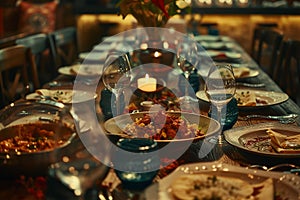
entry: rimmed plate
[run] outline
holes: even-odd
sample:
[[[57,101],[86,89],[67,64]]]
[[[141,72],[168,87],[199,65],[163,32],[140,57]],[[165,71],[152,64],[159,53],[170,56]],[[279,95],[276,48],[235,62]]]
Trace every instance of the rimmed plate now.
[[[256,154],[261,156],[265,156],[277,158],[300,158],[300,152],[283,152],[279,153],[275,151],[275,149],[271,147],[270,140],[266,132],[268,128],[286,135],[295,135],[300,134],[300,127],[296,126],[277,123],[263,123],[261,124],[257,124],[249,126],[233,128],[224,132],[224,135],[227,142],[241,150],[249,153]],[[247,144],[255,142],[255,148],[247,145]],[[255,140],[258,140],[260,137],[260,142]]]
[[[286,93],[269,91],[258,90],[248,89],[237,89],[236,92],[239,93],[245,92],[246,93],[248,91],[255,94],[257,101],[255,106],[250,106],[238,105],[239,108],[248,108],[263,107],[270,106],[282,103],[288,100],[289,98],[287,94]],[[196,92],[196,96],[200,99],[204,101],[209,102],[209,100],[203,90]],[[259,103],[262,102],[264,103]]]
[[[224,59],[228,58],[229,59],[239,59],[243,56],[241,54],[237,52],[225,51],[209,50],[207,50],[206,53],[213,58],[222,57]]]
[[[270,172],[259,170],[255,170],[221,163],[217,162],[200,162],[202,163],[197,163],[181,165],[177,169],[167,176],[156,183],[147,188],[144,193],[144,199],[148,200],[152,199],[169,200],[175,200],[176,198],[172,195],[172,191],[171,184],[178,178],[183,175],[190,174],[205,174],[219,176],[223,176],[233,178],[237,178],[247,182],[250,184],[257,184],[261,183],[269,178],[273,179],[274,186],[274,190],[277,196],[281,199],[300,199],[300,177],[295,175],[282,173],[278,172]]]
[[[242,70],[247,70],[248,72],[249,73],[242,74],[239,76],[235,76],[235,77],[237,80],[242,79],[251,78],[255,77],[259,75],[259,71],[257,70],[251,69],[247,67],[239,67],[235,68],[235,67],[233,68],[234,72],[234,74],[236,70],[237,74],[241,73]]]
[[[113,45],[109,43],[105,44],[101,43],[100,44],[93,46],[93,51],[108,51],[112,46]]]
[[[208,50],[221,50],[232,49],[234,46],[234,44],[229,42],[230,43],[222,41],[210,42],[203,41],[199,43],[203,46],[202,47]]]
[[[251,69],[245,65],[243,66],[237,67],[233,67],[234,74],[236,70],[237,75],[238,74],[242,72],[242,70],[247,70],[248,72],[244,74],[242,74],[239,76],[235,76],[236,80],[251,78],[255,77],[259,75],[259,71],[254,69]],[[207,73],[207,71],[200,71],[198,72],[202,77],[206,77],[207,75],[208,74],[204,74],[202,73]],[[221,64],[226,64],[224,63],[218,63]]]
[[[194,36],[194,40],[199,42],[202,41],[211,42],[224,41],[228,41],[232,40],[228,37],[226,36],[222,36],[206,35],[197,35],[199,36]]]
[[[56,100],[55,101],[67,104],[76,103],[80,103],[96,99],[97,95],[96,93],[88,92],[89,91],[73,90],[65,90],[67,89],[59,90],[53,90],[41,89],[46,96],[48,96],[52,97],[52,100]],[[35,92],[35,93],[28,94],[26,97],[27,100],[39,100],[41,99],[41,95],[39,93]]]
[[[79,54],[79,58],[85,60],[91,61],[102,62],[106,59],[107,53],[105,52],[83,52]]]
[[[71,76],[100,76],[102,73],[102,66],[100,65],[88,65],[78,64],[76,65],[60,67],[58,70],[59,73],[64,75]]]
[[[198,126],[202,128],[200,129],[206,133],[203,135],[191,138],[178,139],[168,140],[155,140],[158,142],[162,143],[175,142],[186,141],[202,139],[208,136],[214,135],[218,132],[220,128],[220,124],[215,120],[206,116],[197,114],[181,112],[167,112],[170,114],[184,117],[187,121],[193,124],[194,123],[198,124]],[[110,119],[105,122],[104,125],[105,130],[110,134],[122,137],[132,137],[123,131],[125,127],[126,126],[135,122],[136,119],[141,118],[145,115],[143,114],[150,113],[148,112],[137,112],[139,113],[126,114],[120,115],[116,117]]]
[[[114,36],[107,36],[103,37],[103,38],[102,42],[106,43],[105,42],[109,43],[116,42],[124,41],[131,42],[135,41],[136,38],[132,36],[125,36],[127,37],[121,36],[116,35]]]

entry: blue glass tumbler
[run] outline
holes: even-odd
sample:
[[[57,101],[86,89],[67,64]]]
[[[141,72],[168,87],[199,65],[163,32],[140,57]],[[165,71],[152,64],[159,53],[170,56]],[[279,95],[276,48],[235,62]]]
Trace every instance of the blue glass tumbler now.
[[[122,183],[122,187],[129,189],[140,190],[145,188],[150,185],[157,174],[160,167],[160,159],[158,153],[158,148],[157,144],[154,140],[142,138],[123,138],[118,140],[117,147],[120,149],[115,151],[112,160],[116,174]]]

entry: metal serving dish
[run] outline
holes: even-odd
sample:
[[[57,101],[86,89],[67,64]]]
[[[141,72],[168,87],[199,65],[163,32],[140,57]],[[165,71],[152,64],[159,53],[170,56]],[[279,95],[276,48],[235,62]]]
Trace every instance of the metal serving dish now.
[[[40,149],[34,152],[21,151],[17,152],[8,151],[4,152],[0,146],[0,169],[1,173],[0,176],[11,177],[22,175],[29,175],[33,176],[46,174],[50,164],[60,161],[63,156],[79,148],[77,144],[74,144],[77,137],[75,126],[76,121],[73,115],[70,111],[69,108],[59,103],[49,101],[31,102],[26,102],[11,104],[0,111],[0,143],[5,140],[7,141],[9,138],[13,138],[18,135],[24,133],[24,129],[28,134],[28,128],[38,127],[41,129],[48,131],[53,131],[54,133],[51,137],[51,141],[62,141],[61,143],[56,145],[51,148],[42,150]]]

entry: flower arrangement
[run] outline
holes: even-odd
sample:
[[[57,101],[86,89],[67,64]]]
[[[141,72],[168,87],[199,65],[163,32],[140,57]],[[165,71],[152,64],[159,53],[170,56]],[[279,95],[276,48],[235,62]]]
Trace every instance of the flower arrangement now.
[[[120,13],[124,20],[129,13],[137,20],[139,24],[145,27],[163,27],[168,22],[169,18],[175,15],[190,11],[191,6],[191,0],[120,0],[117,5],[120,9]]]

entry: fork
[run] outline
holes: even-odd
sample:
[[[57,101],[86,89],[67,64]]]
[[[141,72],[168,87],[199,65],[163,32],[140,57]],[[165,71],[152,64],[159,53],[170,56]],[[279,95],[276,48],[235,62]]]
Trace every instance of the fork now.
[[[294,123],[296,119],[299,116],[296,114],[290,114],[286,115],[279,116],[271,115],[247,115],[243,117],[241,116],[239,116],[239,120],[248,120],[254,118],[255,118],[272,119],[277,120],[281,123],[285,123],[286,124],[290,123]]]
[[[240,82],[236,82],[236,86],[241,86],[254,88],[258,88],[265,87],[265,84],[263,83],[254,83],[256,84],[250,83]]]
[[[262,165],[251,165],[246,167],[246,168],[253,169],[259,169],[267,171],[281,171],[287,173],[292,173],[296,175],[299,175],[300,170],[300,166],[298,166],[293,164],[285,163],[281,163],[283,164],[279,164],[269,167]]]

